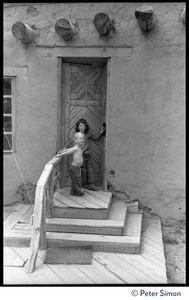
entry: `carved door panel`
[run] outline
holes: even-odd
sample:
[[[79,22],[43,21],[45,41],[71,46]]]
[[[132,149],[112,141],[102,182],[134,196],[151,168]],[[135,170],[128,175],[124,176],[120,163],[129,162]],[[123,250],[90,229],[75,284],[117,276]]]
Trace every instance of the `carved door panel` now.
[[[63,75],[63,85],[62,89],[63,99],[63,147],[67,141],[72,140],[75,133],[75,127],[76,123],[80,118],[84,118],[89,125],[91,134],[98,136],[103,123],[105,119],[106,91],[106,69],[105,65],[92,66],[92,64],[70,63],[63,63],[62,73]],[[104,150],[104,137],[97,141],[90,141],[90,149],[95,177],[96,184],[101,185],[103,180]],[[71,181],[69,175],[69,169],[68,158],[64,158],[64,182],[64,186],[71,186]]]

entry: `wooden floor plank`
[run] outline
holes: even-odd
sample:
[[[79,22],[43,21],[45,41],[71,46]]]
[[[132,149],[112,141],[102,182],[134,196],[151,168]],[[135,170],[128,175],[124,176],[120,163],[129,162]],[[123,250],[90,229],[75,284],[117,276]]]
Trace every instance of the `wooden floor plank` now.
[[[160,251],[160,250],[155,248],[149,244],[145,243],[142,238],[141,243],[141,249],[144,249],[146,253],[148,253],[158,259],[162,261],[163,263],[165,260],[165,259],[163,251],[164,250]]]
[[[67,246],[92,246],[94,251],[118,252],[138,253],[140,241],[140,237],[128,236],[113,236],[109,235],[87,234],[83,234],[55,232],[46,232],[48,247],[52,247]],[[26,246],[30,245],[31,236],[31,232],[28,230],[22,231],[24,230],[11,230],[5,238],[5,245],[13,247],[17,246]]]
[[[3,260],[4,266],[21,267],[23,267],[25,262],[24,260],[20,258],[20,257],[16,252],[15,254],[14,250],[9,247],[4,247],[3,252]]]
[[[81,271],[78,269],[76,265],[70,265],[69,268],[70,272],[71,271],[81,280],[82,284],[94,284],[94,282]]]
[[[17,203],[18,204],[13,205],[15,204],[11,205],[7,205],[3,206],[3,220],[5,221],[12,213],[17,207],[19,204]]]
[[[148,217],[145,212],[144,214],[145,218],[150,221],[150,225],[154,224],[158,224],[161,228],[161,221],[160,217],[156,215],[157,216],[152,215],[148,215]]]
[[[55,233],[47,232],[47,238],[52,239],[68,240],[72,241],[72,240],[80,242],[83,241],[94,243],[100,243],[104,242],[105,243],[124,245],[127,243],[130,244],[138,244],[139,240],[139,238],[138,237],[128,236],[111,236],[105,235],[101,236],[101,235],[88,234],[84,234],[64,233]]]
[[[155,243],[159,246],[162,247],[163,245],[162,238],[155,236],[154,231],[152,231],[148,230],[148,231],[143,232],[143,236],[149,239]]]
[[[123,225],[123,221],[121,220],[100,220],[82,219],[76,219],[68,218],[70,219],[58,218],[51,218],[53,219],[48,219],[48,224],[52,224],[56,225],[57,224],[59,225],[72,226],[70,225],[75,226],[81,227],[79,226],[99,227],[108,227],[106,228],[113,227],[120,227],[120,229]]]
[[[79,208],[74,208],[76,207],[70,208],[66,208],[54,206],[53,212],[53,216],[55,217],[64,218],[87,219],[107,219],[108,215],[108,210],[106,209],[97,209],[91,208],[93,209]]]
[[[140,270],[133,266],[127,258],[127,255],[125,254],[116,253],[116,257],[117,256],[119,257],[119,261],[118,259],[114,260],[116,261],[127,270],[141,282],[139,283],[143,284],[156,283],[156,281],[150,276],[146,274]],[[133,256],[136,257],[136,256],[137,255]]]
[[[122,236],[117,236],[105,235],[101,236],[96,234],[97,235],[85,234],[63,233],[57,233],[47,232],[48,246],[48,247],[52,248],[56,248],[61,246],[72,247],[88,246],[92,247],[93,251],[109,252],[132,253],[137,253],[139,252],[140,244],[140,238],[138,237]]]
[[[4,267],[3,274],[3,278],[5,286],[6,285],[14,285],[25,284],[30,285],[34,284],[34,280],[33,282],[30,277],[24,272],[23,268],[17,267]]]
[[[144,226],[142,226],[142,233],[146,234],[150,233],[148,234],[153,234],[154,236],[154,238],[161,239],[162,239],[162,235],[160,231],[158,231],[160,230],[156,228],[152,228],[148,227],[149,228],[144,228]]]
[[[62,218],[53,218],[51,219],[47,219],[46,224],[46,229],[47,231],[56,232],[67,232],[92,234],[117,235],[122,235],[123,228],[124,224],[122,220],[102,220],[80,219],[74,219],[68,218],[70,219]]]
[[[27,261],[29,257],[30,249],[29,247],[11,247],[14,252],[17,253],[22,260],[24,260],[24,262],[28,262]],[[43,254],[46,251],[44,250],[40,250],[38,251],[38,255],[42,260]]]
[[[70,267],[68,266],[70,265],[56,264],[48,264],[49,267],[53,272],[59,276],[64,283],[65,284],[85,284],[86,282],[87,281],[83,281],[81,277],[79,277],[73,272],[72,272]]]
[[[20,218],[19,222],[24,223],[30,223],[31,219],[31,215],[33,214],[34,210],[34,206],[31,205],[27,212]]]
[[[143,248],[141,248],[141,250],[140,255],[145,258],[157,265],[164,270],[166,270],[165,262],[162,261],[157,258],[146,251],[145,252]]]
[[[27,223],[18,223],[14,226],[14,230],[21,230],[26,231],[24,230],[29,231],[27,230],[31,231],[32,229],[32,225]]]
[[[131,255],[129,253],[125,259],[131,264],[135,267],[140,270],[145,274],[149,276],[158,283],[160,284],[162,283],[166,283],[166,275],[164,271],[156,265],[143,257],[142,257],[139,255]]]
[[[54,198],[53,201],[53,205],[55,206],[62,207],[66,208],[67,206],[61,202]]]
[[[140,280],[139,280],[134,276],[126,270],[121,266],[117,264],[114,260],[114,257],[111,257],[116,254],[112,253],[108,253],[96,252],[94,253],[93,254],[93,258],[102,264],[105,265],[107,269],[120,278],[125,282],[123,283],[134,284],[140,284]]]
[[[142,235],[142,240],[146,243],[150,245],[161,252],[162,250],[162,246],[158,244],[151,239],[147,236],[146,237],[143,233]]]
[[[144,218],[143,222],[151,226],[157,226],[158,224],[158,227],[161,227],[161,220],[156,218],[156,219],[149,218],[145,216],[145,212],[144,214]]]
[[[58,192],[57,190],[55,194],[54,195],[54,199],[58,200],[60,202],[69,208],[69,207],[74,208],[84,208],[84,206],[80,204],[79,204],[66,196],[61,193],[60,194],[60,189]]]
[[[13,228],[22,217],[30,208],[30,206],[26,204],[21,204],[17,206],[14,212],[12,212],[12,213],[4,222],[4,230],[5,232],[8,231]]]
[[[93,258],[92,266],[96,269],[103,274],[104,277],[108,278],[108,282],[111,284],[124,284],[124,281],[119,278],[119,277],[114,274],[113,274],[106,268],[107,267],[103,265],[94,259]]]
[[[31,237],[31,232],[24,230],[16,230],[12,229],[14,230],[9,230],[5,236],[4,237],[8,236],[11,237],[19,238],[20,235],[20,238],[25,237]]]
[[[63,282],[57,274],[56,274],[45,264],[44,264],[42,259],[41,259],[38,254],[36,265],[36,268],[34,272],[32,273],[28,273],[28,259],[23,269],[24,271],[30,278],[35,284],[45,284],[43,285],[50,284],[62,284]],[[25,260],[29,258],[30,249],[29,248],[25,248],[15,247],[14,250],[15,251]]]
[[[143,218],[142,231],[142,233],[145,232],[143,233],[148,232],[153,232],[155,237],[156,235],[157,237],[162,239],[161,225],[152,223],[150,223],[149,218]]]
[[[153,278],[148,275],[145,274],[139,270],[134,267],[133,266],[127,259],[124,258],[127,258],[127,254],[115,253],[116,254],[111,254],[110,258],[116,263],[119,265],[121,265],[124,269],[138,280],[138,282],[145,284],[150,283],[154,283],[155,281]],[[140,255],[135,254],[137,255],[133,255],[133,257],[140,256]]]
[[[110,203],[105,202],[98,198],[94,195],[92,195],[87,191],[89,190],[85,190],[85,199],[93,204],[94,204],[100,207],[101,208],[108,208],[108,204]]]
[[[35,271],[32,273],[28,273],[28,261],[24,267],[24,270],[28,275],[35,283],[36,284],[41,284],[45,285],[54,284],[63,284],[63,282],[60,277],[56,274],[45,264],[43,262],[39,257],[37,260]]]
[[[161,220],[155,219],[146,218],[148,223],[147,223],[148,225],[145,231],[143,232],[145,233],[149,232],[149,233],[153,232],[154,236],[158,236],[161,240],[162,239],[162,235]]]
[[[77,265],[78,270],[79,269],[87,276],[96,284],[108,284],[112,283],[111,279],[108,277],[104,276],[104,275],[100,270],[93,267],[93,265]]]
[[[109,203],[110,199],[112,195],[113,194],[109,192],[105,192],[101,190],[97,191],[95,191],[89,190],[84,188],[85,191],[90,194],[103,201],[107,203]]]
[[[64,188],[61,190],[59,190],[59,192],[69,199],[75,202],[79,205],[81,205],[85,207],[86,208],[92,208],[99,209],[101,208],[97,205],[93,203],[89,202],[90,201],[86,198],[88,197],[89,199],[89,197],[86,193],[86,197],[85,195],[81,197],[74,196],[70,195],[70,193],[69,188]]]

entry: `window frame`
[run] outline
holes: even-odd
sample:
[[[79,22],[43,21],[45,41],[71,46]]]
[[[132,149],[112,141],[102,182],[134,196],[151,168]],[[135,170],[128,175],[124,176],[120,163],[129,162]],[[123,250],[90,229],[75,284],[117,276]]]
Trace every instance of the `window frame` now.
[[[8,150],[5,150],[3,146],[3,153],[6,154],[10,154],[16,151],[15,146],[15,81],[16,77],[14,76],[5,76],[4,74],[3,78],[10,78],[11,80],[11,95],[4,95],[4,92],[3,95],[3,102],[5,98],[11,98],[11,109],[12,113],[10,114],[4,114],[4,111],[3,114],[3,119],[5,115],[6,116],[12,117],[12,131],[10,132],[5,132],[4,134],[4,127],[3,128],[3,137],[6,134],[12,134],[12,149]],[[3,125],[4,126],[4,123]]]

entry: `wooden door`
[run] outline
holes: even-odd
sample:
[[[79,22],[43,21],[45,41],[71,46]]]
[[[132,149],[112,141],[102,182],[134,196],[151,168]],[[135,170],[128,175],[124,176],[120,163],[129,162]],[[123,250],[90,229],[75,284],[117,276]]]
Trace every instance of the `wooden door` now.
[[[63,87],[62,85],[63,105],[63,120],[62,124],[63,132],[63,148],[67,141],[72,140],[75,133],[75,128],[76,122],[81,118],[85,118],[90,127],[90,132],[94,135],[98,135],[105,119],[106,91],[106,67],[104,63],[105,62],[95,65],[84,63],[63,63],[62,69]],[[90,141],[90,149],[95,177],[96,184],[101,185],[103,181],[104,149],[104,136],[99,141]],[[71,184],[69,173],[69,169],[68,158],[64,158],[64,186],[70,186]]]

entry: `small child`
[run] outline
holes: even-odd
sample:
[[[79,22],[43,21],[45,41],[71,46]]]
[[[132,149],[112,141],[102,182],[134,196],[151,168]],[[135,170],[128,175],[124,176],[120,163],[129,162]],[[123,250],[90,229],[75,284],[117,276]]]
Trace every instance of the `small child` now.
[[[95,185],[95,177],[93,167],[92,160],[90,152],[89,141],[90,139],[95,141],[99,140],[102,136],[105,136],[106,132],[106,125],[104,122],[102,128],[99,135],[95,136],[89,133],[90,128],[87,122],[84,118],[80,118],[76,124],[75,129],[76,132],[80,132],[84,134],[85,138],[85,142],[82,151],[83,149],[83,163],[81,167],[82,186],[85,188],[90,189],[88,190],[98,191],[98,189]]]
[[[82,188],[81,183],[81,167],[83,163],[83,152],[82,148],[84,145],[84,141],[85,137],[83,133],[79,132],[78,132],[74,135],[74,139],[75,145],[72,147],[67,149],[63,149],[58,152],[55,156],[56,157],[60,157],[60,156],[72,154],[72,159],[73,157],[72,163],[69,169],[72,183],[71,188],[71,195],[79,196],[83,196],[85,192],[84,191]]]

